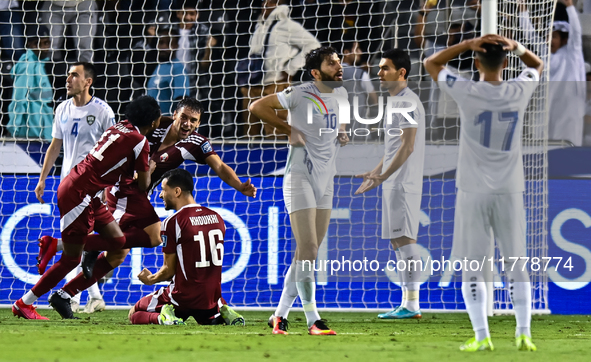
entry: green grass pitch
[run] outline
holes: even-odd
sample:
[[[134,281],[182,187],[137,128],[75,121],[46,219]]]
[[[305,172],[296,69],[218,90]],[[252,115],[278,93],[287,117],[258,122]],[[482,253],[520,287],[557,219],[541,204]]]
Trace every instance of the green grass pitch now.
[[[375,319],[376,313],[322,313],[339,336],[307,336],[303,313],[291,312],[290,336],[272,335],[266,323],[271,312],[243,312],[248,326],[199,326],[193,320],[186,326],[133,326],[128,323],[126,311],[107,311],[90,315],[79,314],[82,320],[63,321],[55,311],[40,310],[41,314],[50,317],[51,321],[29,321],[13,317],[10,309],[0,309],[0,361],[163,361],[313,361],[427,361],[431,362],[476,360],[489,361],[551,361],[566,362],[591,360],[591,316],[534,316],[532,324],[533,338],[538,348],[538,352],[518,352],[514,346],[514,317],[502,316],[489,318],[495,352],[462,353],[458,349],[459,345],[473,335],[467,314],[425,314],[421,320],[384,321]]]

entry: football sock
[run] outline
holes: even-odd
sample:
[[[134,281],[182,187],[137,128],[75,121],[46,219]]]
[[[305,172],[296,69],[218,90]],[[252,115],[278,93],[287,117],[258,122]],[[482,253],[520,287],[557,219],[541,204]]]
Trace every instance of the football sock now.
[[[462,274],[462,295],[474,330],[478,341],[490,336],[487,317],[487,292],[486,285],[484,281],[484,273],[478,270],[474,271],[470,270],[464,270]]]
[[[21,298],[24,304],[29,305],[33,304],[38,298],[32,291],[29,291]]]
[[[404,283],[406,284],[405,303],[406,308],[411,311],[416,311],[420,309],[419,304],[419,295],[421,271],[421,260],[419,247],[415,242],[398,248],[402,260],[406,261],[406,270],[398,273],[404,274]],[[411,261],[418,261],[416,262],[409,262]]]
[[[516,337],[522,334],[531,337],[531,293],[531,283],[527,271],[524,264],[526,260],[520,260],[514,265],[510,266],[506,266],[507,276],[509,280],[509,288],[511,300],[515,311],[516,325]]]
[[[87,290],[90,298],[97,299],[103,299],[102,295],[101,294],[100,289],[97,283],[92,284]]]
[[[93,274],[90,279],[86,279],[82,273],[80,273],[73,279],[65,285],[62,289],[71,296],[73,296],[82,291],[85,290],[95,283],[109,272],[114,269],[109,263],[106,258],[104,253],[98,257],[93,270]]]
[[[85,239],[85,251],[112,251],[122,249],[125,244],[126,240],[125,236],[119,237],[110,238],[104,237],[99,234],[94,234],[90,235],[87,235]]]
[[[298,295],[298,291],[294,278],[295,271],[292,263],[287,271],[286,276],[285,274],[284,284],[279,304],[274,314],[276,316],[280,316],[287,319],[291,308],[295,300]]]
[[[80,263],[81,256],[74,257],[66,255],[62,252],[61,258],[48,270],[42,275],[40,279],[31,290],[35,296],[41,296],[47,293],[54,287],[72,270]]]
[[[137,228],[133,227],[128,229],[124,232],[125,238],[125,243],[122,249],[127,249],[135,247],[152,248],[151,240],[149,235],[142,229]]]
[[[159,314],[160,313],[141,311],[136,311],[131,315],[130,320],[132,324],[159,324],[158,318]]]
[[[400,281],[400,285],[402,292],[402,297],[401,301],[400,306],[405,308],[406,306],[407,285],[406,285],[404,277],[404,273],[397,271],[398,276]],[[399,250],[397,248],[395,251],[397,262],[403,260]]]
[[[307,322],[308,328],[310,328],[316,321],[320,319],[316,306],[315,295],[315,284],[314,271],[312,267],[312,263],[309,263],[298,260],[296,263],[296,270],[295,274],[297,291],[302,303]]]
[[[82,270],[80,263],[76,268],[69,273],[68,274],[66,277],[67,282],[68,282],[76,277]],[[81,294],[82,293],[77,293],[76,295],[71,298],[71,300],[79,304],[80,304]]]

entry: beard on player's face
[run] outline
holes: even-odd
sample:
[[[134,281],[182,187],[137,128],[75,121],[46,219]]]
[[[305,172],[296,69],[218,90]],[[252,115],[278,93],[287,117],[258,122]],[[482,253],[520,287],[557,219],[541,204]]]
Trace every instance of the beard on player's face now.
[[[332,74],[326,73],[321,70],[319,70],[320,77],[320,81],[324,84],[330,88],[334,89],[339,87],[343,85],[342,74],[343,74],[342,69],[337,71],[333,71]]]

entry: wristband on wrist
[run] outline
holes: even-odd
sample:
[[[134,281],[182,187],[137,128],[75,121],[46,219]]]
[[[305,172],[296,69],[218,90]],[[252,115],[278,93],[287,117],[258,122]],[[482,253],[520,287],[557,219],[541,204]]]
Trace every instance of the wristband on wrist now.
[[[521,43],[517,42],[517,47],[511,52],[514,54],[519,57],[523,55],[526,51],[527,49]]]

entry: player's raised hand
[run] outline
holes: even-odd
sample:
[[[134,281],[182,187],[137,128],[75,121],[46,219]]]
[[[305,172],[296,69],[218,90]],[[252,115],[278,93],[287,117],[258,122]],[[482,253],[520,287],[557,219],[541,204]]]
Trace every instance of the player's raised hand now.
[[[44,204],[45,202],[42,197],[44,194],[45,185],[45,181],[40,179],[35,189],[35,193],[36,197],[41,204]]]
[[[291,127],[291,131],[289,137],[289,141],[291,146],[298,147],[304,147],[306,142],[304,134],[300,131],[293,127]]]
[[[240,185],[239,190],[243,195],[252,197],[256,197],[257,189],[251,182],[251,181],[250,177],[248,180]]]
[[[148,269],[144,268],[137,276],[140,281],[144,284],[146,285],[150,285],[154,284],[151,280],[150,276],[152,276],[152,274]]]
[[[356,178],[363,178],[363,182],[362,183],[355,192],[354,194],[356,195],[361,194],[365,192],[374,188],[373,184],[373,180],[371,178],[376,175],[373,170],[363,173],[364,174],[355,175]]]

